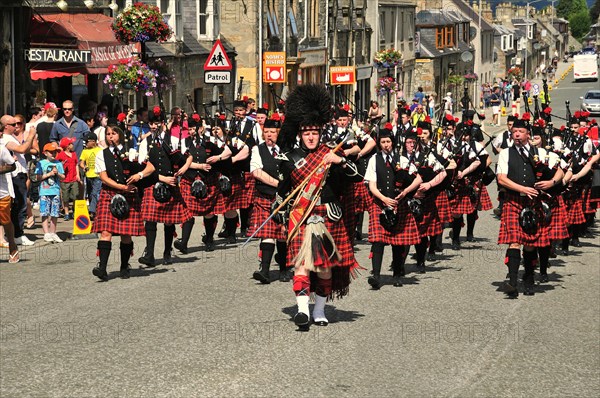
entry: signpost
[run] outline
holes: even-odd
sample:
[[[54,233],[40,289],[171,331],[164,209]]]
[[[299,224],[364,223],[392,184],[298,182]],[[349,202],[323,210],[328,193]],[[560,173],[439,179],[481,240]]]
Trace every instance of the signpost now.
[[[330,72],[330,85],[356,84],[356,71],[355,66],[332,66],[329,68]]]
[[[226,52],[220,40],[216,40],[208,57],[204,65],[204,79],[206,84],[227,84],[231,83],[231,76],[232,64],[226,53]]]
[[[263,83],[285,83],[287,74],[286,71],[286,56],[285,52],[264,52],[263,55]]]

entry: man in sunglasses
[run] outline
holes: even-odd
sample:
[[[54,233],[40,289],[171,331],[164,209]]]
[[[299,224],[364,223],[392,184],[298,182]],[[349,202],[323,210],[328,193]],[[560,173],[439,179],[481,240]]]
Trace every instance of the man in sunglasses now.
[[[88,126],[85,121],[75,116],[74,111],[73,102],[69,100],[63,102],[62,108],[64,116],[55,122],[50,134],[50,141],[54,142],[58,145],[63,138],[75,138],[74,145],[74,150],[78,158],[81,154],[84,148],[85,141],[84,139],[90,131]]]

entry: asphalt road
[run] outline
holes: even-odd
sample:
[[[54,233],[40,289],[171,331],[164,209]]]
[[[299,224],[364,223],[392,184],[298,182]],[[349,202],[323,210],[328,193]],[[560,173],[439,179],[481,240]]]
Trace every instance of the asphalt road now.
[[[118,279],[118,241],[109,263],[112,280],[103,284],[90,274],[95,262],[96,240],[69,240],[62,244],[39,243],[22,251],[23,262],[15,265],[6,263],[6,248],[2,253],[0,267],[0,397],[174,397],[235,396],[254,397],[313,396],[448,397],[591,397],[600,395],[600,276],[598,227],[595,239],[588,239],[568,257],[551,260],[550,283],[538,286],[536,296],[508,300],[497,290],[507,271],[503,263],[505,248],[496,244],[499,223],[489,212],[481,214],[475,230],[476,242],[463,244],[462,251],[445,250],[441,260],[430,264],[427,274],[409,273],[405,286],[398,288],[391,286],[391,272],[384,267],[389,283],[378,292],[368,289],[366,269],[352,284],[349,296],[326,307],[329,327],[312,327],[309,332],[297,332],[291,319],[296,307],[290,284],[257,285],[250,277],[257,266],[258,243],[254,241],[245,248],[220,246],[212,253],[201,251],[201,223],[197,223],[190,245],[199,249],[179,258],[174,265],[141,270],[133,258],[132,279]],[[584,86],[563,81],[551,94],[556,104],[569,95],[573,105]],[[361,242],[355,253],[361,265],[370,270],[369,245]],[[143,247],[143,239],[135,239],[137,259]],[[160,227],[156,252],[160,258],[162,235]],[[389,264],[392,254],[387,248],[383,264]],[[41,231],[35,228],[30,236],[41,239]],[[414,271],[415,261],[407,260],[408,271]],[[490,192],[495,204],[495,186]]]

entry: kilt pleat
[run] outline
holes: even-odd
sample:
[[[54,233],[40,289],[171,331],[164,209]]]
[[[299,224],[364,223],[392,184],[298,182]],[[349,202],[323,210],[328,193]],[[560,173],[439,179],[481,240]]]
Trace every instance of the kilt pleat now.
[[[481,183],[481,180],[478,184],[480,188],[479,193],[479,203],[478,210],[483,211],[488,211],[494,208],[488,191],[486,186]]]
[[[214,210],[214,214],[224,214],[226,211],[242,209],[249,207],[250,201],[250,197],[245,195],[244,192],[246,185],[245,175],[235,174],[230,177],[232,188],[231,196],[224,196],[221,191],[217,188],[217,202]]]
[[[369,234],[368,239],[370,243],[381,243],[393,245],[412,245],[420,242],[419,230],[416,222],[406,203],[402,203],[398,209],[398,224],[393,232],[388,231],[382,227],[379,221],[379,217],[383,208],[374,199],[369,212]]]
[[[145,188],[142,204],[142,218],[144,221],[168,224],[181,224],[190,219],[192,216],[185,205],[179,186],[171,187],[172,192],[172,197],[167,203],[160,203],[155,200],[153,196],[153,186]]]
[[[579,195],[573,198],[565,198],[564,200],[566,208],[567,220],[568,225],[576,225],[581,224],[585,222],[585,215],[583,211],[583,198]]]
[[[567,227],[567,218],[565,205],[562,196],[558,195],[556,198],[556,203],[554,207],[552,207],[552,216],[549,228],[548,234],[549,240],[561,240],[569,237],[569,233]]]
[[[251,236],[254,232],[271,214],[271,204],[276,200],[274,196],[270,197],[257,191],[252,208],[250,225],[248,231],[247,236]],[[283,225],[277,223],[271,219],[261,228],[255,236],[256,238],[269,239],[286,240],[287,236],[285,233]]]
[[[122,235],[141,236],[145,235],[144,225],[141,214],[141,204],[137,193],[125,192],[117,191],[103,185],[100,194],[97,206],[96,216],[93,222],[92,232],[99,233],[105,231],[115,235]],[[129,205],[130,209],[128,217],[123,220],[119,220],[112,215],[109,208],[111,199],[118,193],[122,194],[126,199]]]
[[[181,179],[180,184],[181,195],[188,210],[192,216],[203,216],[213,213],[218,199],[217,190],[218,192],[218,180],[216,176],[209,176],[203,180],[207,188],[207,196],[203,199],[198,199],[191,194],[191,187],[193,182],[186,179]]]
[[[536,234],[526,234],[522,229],[519,223],[519,215],[524,208],[533,203],[529,198],[513,195],[507,195],[506,199],[503,205],[502,215],[500,225],[500,229],[498,239],[498,244],[510,244],[514,243],[536,247],[542,247],[550,245],[549,232],[548,234],[549,226],[547,225],[539,224]]]
[[[432,195],[421,200],[423,205],[423,218],[421,221],[417,221],[417,225],[420,237],[433,236],[440,235],[443,231],[442,224],[441,224],[436,205],[436,197]]]
[[[354,187],[354,193],[355,211],[358,213],[362,212],[369,211],[372,201],[372,197],[370,193],[366,184],[362,182],[357,182],[353,183]]]
[[[447,194],[445,190],[443,190],[436,196],[436,206],[438,213],[439,220],[443,224],[452,222],[453,218]]]

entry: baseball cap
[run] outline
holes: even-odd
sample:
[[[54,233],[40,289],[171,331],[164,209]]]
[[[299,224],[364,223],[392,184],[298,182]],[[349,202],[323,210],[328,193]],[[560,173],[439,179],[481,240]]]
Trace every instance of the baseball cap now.
[[[74,137],[68,138],[70,137],[65,137],[61,139],[60,143],[60,147],[64,149],[66,149],[67,148],[69,144],[74,143],[76,139]]]
[[[47,102],[44,106],[44,110],[46,111],[50,108],[57,109],[61,109],[59,108],[58,108],[54,102]]]
[[[48,152],[56,151],[60,151],[60,149],[55,142],[52,142],[45,144],[43,148],[43,152],[50,151]]]
[[[93,132],[89,132],[85,137],[85,140],[87,141],[94,140],[92,141],[97,141],[98,139],[97,135]]]

